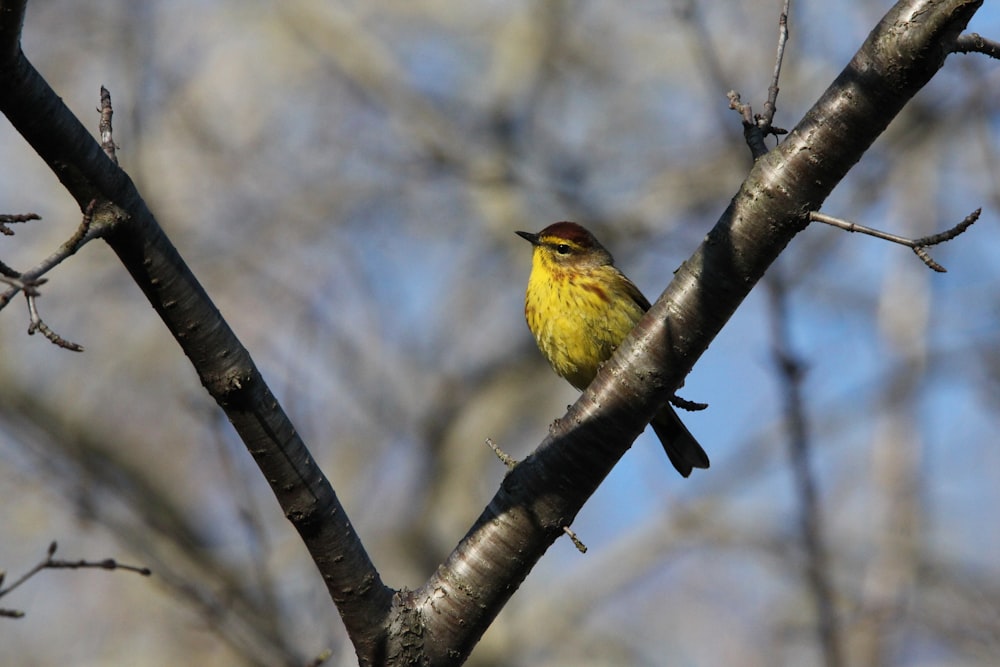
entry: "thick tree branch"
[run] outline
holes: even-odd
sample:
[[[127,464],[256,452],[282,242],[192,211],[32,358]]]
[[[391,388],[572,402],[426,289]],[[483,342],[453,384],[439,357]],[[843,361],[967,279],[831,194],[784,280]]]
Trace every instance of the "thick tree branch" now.
[[[554,541],[660,407],[675,392],[696,361],[785,246],[808,225],[808,213],[816,209],[909,100],[941,67],[952,43],[981,4],[981,0],[905,0],[898,3],[874,29],[854,58],[809,112],[777,148],[758,159],[737,195],[696,253],[677,270],[673,281],[568,413],[554,425],[546,441],[506,477],[501,488],[466,537],[432,579],[412,596],[425,620],[424,649],[446,646],[446,653],[422,654],[433,664],[459,664],[535,562]]]
[[[117,167],[22,54],[19,43],[25,0],[1,0],[0,9],[0,110],[51,168],[83,209],[93,200],[119,210],[120,223],[103,235],[194,365],[204,386],[221,406],[257,462],[289,520],[295,525],[322,575],[361,656],[380,654],[392,592],[383,584],[330,485],[270,391],[247,352],[154,219],[127,174]]]

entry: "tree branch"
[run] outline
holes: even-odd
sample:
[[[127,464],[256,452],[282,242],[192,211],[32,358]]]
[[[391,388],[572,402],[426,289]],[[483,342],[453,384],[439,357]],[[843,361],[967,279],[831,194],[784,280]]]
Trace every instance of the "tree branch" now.
[[[298,531],[315,562],[361,656],[378,655],[385,636],[385,620],[394,593],[383,584],[336,495],[261,376],[251,358],[159,226],[126,173],[117,167],[22,54],[19,42],[24,15],[25,0],[0,0],[0,110],[51,168],[83,210],[91,201],[120,210],[120,223],[104,236],[189,358],[206,389],[220,405],[253,456],[287,516]]]
[[[124,564],[110,558],[103,559],[99,561],[89,561],[82,559],[71,561],[53,559],[57,549],[57,542],[53,541],[49,546],[43,559],[24,574],[7,586],[3,587],[5,576],[0,570],[0,598],[7,595],[43,570],[48,569],[91,569],[120,570],[132,572],[148,577],[152,574],[149,568]],[[0,609],[0,616],[12,618],[23,618],[24,613],[16,610]]]
[[[785,129],[774,127],[773,123],[779,90],[780,75],[789,34],[788,27],[788,17],[790,9],[790,0],[784,0],[778,23],[778,36],[774,68],[763,113],[754,115],[750,104],[742,102],[740,94],[732,89],[727,95],[730,108],[741,114],[745,140],[755,161],[768,152],[765,140],[768,135],[780,136],[788,133]]]
[[[987,39],[976,33],[959,35],[952,46],[953,53],[978,53],[983,54],[995,59],[1000,59],[1000,42],[993,40]]]
[[[909,247],[928,267],[937,272],[942,273],[947,272],[945,268],[933,260],[925,249],[930,246],[936,245],[953,239],[963,233],[979,219],[982,211],[979,207],[956,225],[943,232],[915,239],[911,239],[860,225],[815,211],[809,214],[810,221],[821,222],[851,232],[861,233]]]
[[[552,428],[549,437],[510,474],[469,533],[431,580],[412,595],[427,623],[423,647],[448,646],[445,653],[422,654],[433,664],[459,664],[532,566],[574,518],[585,501],[658,410],[679,387],[691,368],[781,251],[808,223],[808,212],[820,209],[823,201],[914,94],[924,86],[942,66],[950,45],[981,4],[981,0],[904,0],[896,4],[874,30],[844,70],[781,145],[759,158],[738,193],[695,254],[678,269],[672,282],[578,400]]]

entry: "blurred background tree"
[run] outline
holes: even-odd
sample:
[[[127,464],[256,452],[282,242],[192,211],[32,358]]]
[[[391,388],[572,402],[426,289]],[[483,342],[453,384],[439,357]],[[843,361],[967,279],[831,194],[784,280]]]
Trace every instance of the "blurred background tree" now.
[[[346,505],[386,583],[399,587],[420,584],[478,516],[505,472],[482,441],[490,436],[515,457],[526,455],[575,395],[543,362],[523,322],[522,301],[531,253],[512,232],[571,218],[593,229],[646,294],[654,298],[716,220],[750,167],[738,117],[726,107],[729,88],[761,106],[771,73],[779,3],[426,2],[31,2],[24,50],[79,117],[95,126],[98,86],[114,94],[119,158],[178,248],[252,353]],[[808,572],[816,563],[801,539],[803,522],[820,531],[838,646],[849,665],[993,665],[1000,655],[1000,537],[992,510],[1000,501],[997,262],[999,69],[981,57],[954,56],[839,187],[823,210],[910,237],[941,231],[981,204],[985,215],[970,234],[932,253],[951,273],[933,275],[905,249],[815,225],[800,235],[729,325],[689,378],[683,394],[712,406],[684,419],[712,456],[712,470],[681,480],[649,433],[640,438],[573,526],[591,550],[583,557],[563,539],[537,567],[471,656],[474,665],[832,665]],[[55,538],[64,557],[114,557],[152,567],[153,580],[95,572],[48,572],[6,603],[26,611],[27,619],[0,623],[3,653],[23,665],[303,664],[330,647],[333,665],[357,660],[312,563],[256,469],[139,291],[104,246],[92,244],[52,274],[41,301],[48,324],[88,349],[77,356],[25,335],[26,322],[15,307],[0,316],[0,566],[12,572],[32,564]],[[775,123],[791,126],[843,67],[890,2],[794,5]],[[44,219],[3,240],[3,261],[28,265],[69,236],[80,220],[76,205],[18,135],[8,130],[0,141],[0,209],[37,211]],[[805,514],[790,462],[785,402],[789,379],[775,362],[776,348],[801,363],[808,450],[820,511]],[[969,28],[1000,35],[1000,12],[987,7]]]

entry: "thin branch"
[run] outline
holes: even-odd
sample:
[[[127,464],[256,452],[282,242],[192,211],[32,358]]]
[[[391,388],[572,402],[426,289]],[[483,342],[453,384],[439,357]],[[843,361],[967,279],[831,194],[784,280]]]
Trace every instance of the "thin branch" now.
[[[57,544],[54,540],[48,547],[45,558],[30,570],[16,580],[10,585],[5,588],[0,589],[0,597],[3,597],[21,585],[44,568],[46,563],[54,554],[57,548]]]
[[[0,271],[0,281],[9,285],[10,289],[0,294],[0,311],[4,308],[19,291],[38,287],[46,282],[42,277],[69,257],[76,253],[83,245],[106,234],[120,219],[121,215],[111,207],[102,211],[101,220],[98,224],[94,224],[94,213],[97,201],[92,200],[85,209],[80,223],[72,236],[55,251],[32,268],[22,273],[5,266]]]
[[[977,33],[971,33],[958,36],[951,48],[952,53],[980,53],[995,59],[1000,59],[1000,42],[988,39],[983,37]]]
[[[578,551],[582,554],[586,554],[588,550],[587,546],[580,540],[574,531],[567,526],[563,526],[563,531],[570,539]]]
[[[914,241],[914,247],[925,247],[939,244],[950,240],[956,237],[962,233],[978,220],[982,212],[982,208],[977,208],[959,223],[950,229],[936,234],[919,238]]]
[[[23,214],[0,214],[0,235],[13,236],[14,232],[6,225],[12,223],[22,223],[34,220],[41,220],[41,218],[38,214],[32,213],[27,213]]]
[[[96,205],[96,200],[91,200],[85,209],[81,221],[74,234],[59,249],[72,255],[79,250],[87,239],[87,235],[93,225],[93,216]]]
[[[728,92],[729,107],[741,115],[744,130],[744,137],[755,161],[768,152],[765,140],[768,135],[778,136],[787,134],[787,130],[773,126],[781,69],[788,37],[788,17],[790,10],[790,0],[784,0],[778,23],[778,37],[775,61],[767,99],[764,105],[764,113],[754,115],[750,103],[742,103],[740,94],[734,90]]]
[[[910,247],[914,252],[928,267],[937,272],[943,273],[947,270],[931,258],[924,248],[948,241],[958,236],[968,229],[980,217],[982,209],[978,208],[952,228],[940,233],[915,239],[911,239],[871,228],[849,221],[841,219],[814,211],[809,213],[809,220],[831,225],[850,232],[858,232],[905,246]]]
[[[104,234],[109,225],[93,225],[93,216],[97,201],[92,200],[87,206],[80,223],[72,236],[53,253],[34,268],[24,273],[20,273],[0,263],[0,282],[8,285],[9,289],[0,295],[0,309],[4,308],[18,292],[22,292],[26,298],[29,315],[29,326],[27,332],[30,336],[38,332],[54,344],[70,351],[84,352],[83,346],[61,337],[42,320],[37,307],[37,299],[40,295],[38,288],[48,281],[42,276],[63,261],[77,252],[83,244]]]
[[[706,403],[697,402],[688,400],[676,395],[672,395],[669,399],[670,404],[677,408],[692,412],[705,410],[710,406]]]
[[[741,102],[741,95],[732,89],[727,95],[730,108],[741,114],[745,140],[755,161],[768,153],[768,149],[765,142],[766,135],[754,121],[751,104]]]
[[[485,441],[500,461],[506,466],[508,470],[512,470],[517,466],[518,462],[516,459],[507,454],[494,442],[492,438],[487,438]]]
[[[764,107],[764,112],[757,119],[757,124],[765,131],[770,130],[776,110],[776,102],[779,90],[779,81],[785,48],[788,38],[788,16],[790,8],[790,0],[785,0],[782,11],[779,17],[779,31],[775,62],[771,84],[768,89],[768,97]]]
[[[16,233],[6,225],[14,223],[22,223],[34,220],[42,220],[40,215],[33,213],[26,213],[22,214],[0,214],[0,235],[12,236]],[[0,276],[4,276],[12,278],[19,277],[20,273],[0,261]]]
[[[30,320],[28,331],[29,336],[39,331],[46,338],[54,344],[60,347],[71,351],[80,352],[84,351],[83,346],[63,338],[54,332],[41,318],[38,312],[36,300],[40,296],[36,289],[30,287],[23,290],[27,300]]]
[[[148,568],[119,563],[110,557],[99,561],[88,561],[83,559],[72,561],[52,559],[57,549],[57,544],[54,540],[49,546],[43,559],[7,587],[0,589],[0,597],[4,597],[43,570],[48,569],[89,569],[122,570],[136,573],[145,576],[150,576],[153,572]],[[15,618],[23,617],[24,613],[19,611],[0,609],[0,616]],[[0,584],[2,584],[2,577],[0,577]]]
[[[19,291],[25,295],[29,316],[29,326],[27,332],[29,336],[39,331],[46,338],[58,346],[71,351],[83,352],[84,348],[78,344],[63,338],[56,333],[42,320],[37,307],[37,300],[40,295],[38,287],[48,282],[46,278],[26,278],[22,276],[14,276],[0,275],[0,283],[6,283],[12,287],[3,296],[10,294],[15,294]]]
[[[0,283],[4,283],[11,286],[15,292],[19,291],[30,290],[47,283],[48,279],[43,278],[28,282],[23,279],[21,274],[15,271],[13,275],[0,275]],[[10,300],[8,300],[4,305]]]

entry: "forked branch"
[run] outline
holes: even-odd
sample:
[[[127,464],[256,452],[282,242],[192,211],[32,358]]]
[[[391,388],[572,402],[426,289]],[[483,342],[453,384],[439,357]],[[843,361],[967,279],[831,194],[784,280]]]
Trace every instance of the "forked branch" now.
[[[55,251],[34,267],[24,272],[19,272],[0,262],[0,283],[8,284],[8,289],[0,294],[0,309],[4,308],[19,292],[23,293],[26,299],[29,316],[28,334],[40,333],[57,346],[73,351],[82,352],[84,348],[80,345],[61,337],[42,320],[37,305],[37,300],[40,295],[38,288],[48,281],[43,276],[75,253],[86,243],[105,234],[110,224],[94,225],[94,212],[98,202],[92,200],[86,208],[80,223],[72,236]],[[28,219],[41,219],[36,214],[25,214],[21,216],[0,216],[0,226],[5,222],[22,222]],[[105,211],[112,217],[116,217],[109,211]]]
[[[23,214],[0,214],[0,234],[8,236],[14,236],[14,231],[7,226],[9,223],[23,223],[34,220],[40,220],[41,218],[38,214],[32,213],[27,213]]]
[[[745,139],[755,160],[769,152],[764,141],[768,135],[778,136],[787,134],[787,130],[774,126],[773,121],[777,108],[776,104],[779,91],[779,83],[784,54],[789,35],[788,26],[788,18],[791,0],[784,0],[778,23],[778,37],[775,62],[763,113],[754,115],[750,104],[742,102],[740,94],[733,90],[729,91],[728,96],[730,109],[735,110],[741,115]]]
[[[959,223],[946,231],[936,234],[915,239],[911,239],[860,225],[855,223],[817,212],[810,212],[809,220],[831,225],[850,232],[858,232],[895,243],[910,247],[914,252],[928,267],[937,272],[943,273],[947,270],[927,254],[926,248],[935,245],[951,240],[964,232],[980,217],[982,209],[978,208],[967,216]]]

